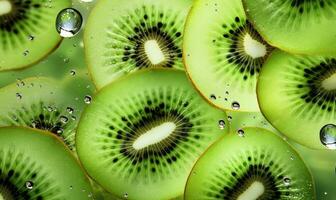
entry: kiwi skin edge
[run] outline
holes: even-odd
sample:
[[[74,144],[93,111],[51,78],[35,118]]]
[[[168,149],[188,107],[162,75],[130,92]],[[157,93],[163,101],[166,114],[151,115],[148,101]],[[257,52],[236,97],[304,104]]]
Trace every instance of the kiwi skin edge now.
[[[275,44],[271,42],[270,41],[268,37],[267,39],[267,36],[258,31],[257,31],[266,42],[271,46],[282,50],[289,53],[294,54],[306,56],[317,55],[319,54],[313,54],[296,52],[290,49],[285,48]],[[242,0],[243,7],[246,15],[249,19],[251,18],[248,12],[245,11],[247,10],[245,0]],[[250,22],[255,30],[259,30],[257,29],[256,28],[255,23],[252,19]],[[320,53],[320,54],[328,56],[336,56],[333,54],[328,54]]]
[[[316,200],[316,190],[315,181],[311,171],[312,171],[306,163],[304,159],[302,159],[302,157],[293,146],[293,145],[289,143],[286,141],[284,141],[292,150],[302,161],[306,167],[309,173],[312,180],[312,184],[313,192],[315,198],[314,199]],[[218,143],[220,143],[221,139],[222,139],[226,136],[223,136],[209,146],[207,148],[200,156],[199,159],[204,155],[207,153],[210,148]],[[257,127],[252,127],[248,126],[243,128],[256,128],[266,130],[267,132],[271,132],[273,134],[277,137],[282,138],[273,132],[269,130],[263,128]],[[186,189],[186,184],[185,186],[183,195],[183,199],[185,199]],[[195,167],[195,162],[190,172],[192,172],[196,166]],[[187,180],[191,177],[192,173],[189,173]],[[228,135],[233,134],[235,133],[229,132]]]
[[[60,138],[56,136],[56,135],[44,130],[32,128],[31,127],[15,126],[4,126],[0,128],[16,129],[19,128],[23,129],[32,130],[36,132],[40,132],[38,133],[42,135],[47,135],[49,137],[53,138],[56,143],[60,143],[64,148],[63,149],[70,154],[73,159],[79,166],[82,171],[85,172],[85,171],[78,159],[73,153],[65,144]],[[86,178],[86,180],[90,186],[88,175],[85,173],[83,173]]]
[[[0,74],[2,72],[15,71],[17,72],[25,69],[34,65],[38,63],[46,58],[56,50],[61,44],[63,40],[62,36],[61,38],[60,36],[60,40],[56,43],[54,47],[50,49],[47,53],[40,58],[29,64],[21,66],[21,67],[10,69],[11,68],[0,70]]]

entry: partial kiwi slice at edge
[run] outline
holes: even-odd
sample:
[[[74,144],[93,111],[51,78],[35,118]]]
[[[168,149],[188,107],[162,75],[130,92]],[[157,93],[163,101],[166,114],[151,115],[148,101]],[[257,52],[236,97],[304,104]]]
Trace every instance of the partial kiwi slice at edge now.
[[[274,46],[285,51],[296,54],[315,55],[321,55],[336,56],[336,46],[331,44],[336,44],[336,29],[334,28],[336,25],[336,1],[332,0],[307,1],[299,0],[293,0],[289,1],[283,0],[254,0],[243,0],[244,7],[249,18],[255,27],[263,37],[267,41]]]
[[[217,139],[228,132],[228,123],[226,113],[211,106],[197,93],[182,70],[166,69],[150,69],[138,71],[113,82],[99,91],[93,98],[91,103],[85,110],[80,121],[76,137],[76,144],[78,156],[89,175],[110,192],[122,198],[141,200],[150,200],[171,199],[182,195],[185,183],[193,164],[205,149]]]
[[[34,0],[27,1],[13,0],[1,0],[0,3],[0,71],[16,69],[25,67],[37,62],[43,58],[56,48],[61,41],[61,37],[57,32],[55,26],[57,13],[63,9],[71,6],[71,0],[52,0],[48,1]]]
[[[112,1],[108,0],[100,0],[92,11],[90,15],[85,29],[84,42],[88,66],[94,82],[98,89],[119,77],[142,68],[146,68],[161,67],[183,69],[182,56],[182,43],[183,29],[186,16],[192,3],[192,0],[172,0],[168,1],[164,0],[116,0]]]
[[[202,199],[225,199],[229,200],[268,199],[294,199],[315,200],[315,195],[314,184],[310,172],[300,157],[290,145],[270,131],[259,128],[248,127],[242,129],[244,135],[233,133],[225,136],[214,144],[202,155],[194,166],[189,176],[185,191],[185,200]]]
[[[77,161],[70,152],[58,138],[46,131],[35,130],[30,128],[16,127],[2,127],[0,130],[0,195],[1,199],[10,200],[45,200],[49,199],[78,200],[92,199],[92,194],[90,184],[83,170]]]
[[[316,56],[307,56],[293,55],[279,50],[275,50],[264,65],[259,78],[257,90],[259,106],[262,112],[266,118],[275,128],[288,137],[301,144],[311,148],[320,149],[332,149],[336,148],[336,57]]]
[[[76,102],[74,97],[64,91],[61,84],[58,81],[51,78],[39,77],[33,77],[31,78],[23,79],[9,85],[0,89],[0,126],[21,126],[34,128],[49,131],[56,135],[67,144],[70,149],[75,150],[75,131],[84,102],[80,103]]]
[[[256,95],[256,84],[259,72],[265,60],[273,48],[266,43],[254,29],[249,21],[246,17],[241,0],[200,0],[195,2],[187,18],[185,28],[183,42],[183,57],[186,69],[191,80],[199,91],[209,102],[222,109],[250,112],[259,111]]]

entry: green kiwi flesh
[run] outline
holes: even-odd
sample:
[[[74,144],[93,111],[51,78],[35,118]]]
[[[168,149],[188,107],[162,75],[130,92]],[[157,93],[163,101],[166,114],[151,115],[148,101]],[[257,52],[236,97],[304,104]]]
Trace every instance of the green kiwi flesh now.
[[[187,18],[184,34],[183,43],[183,57],[188,74],[196,87],[205,98],[216,106],[226,110],[236,110],[250,112],[259,110],[255,91],[258,75],[262,65],[272,49],[260,36],[253,28],[251,24],[246,17],[243,8],[241,0],[200,0],[195,2]],[[241,107],[234,106],[238,104]]]
[[[5,70],[17,69],[28,66],[40,60],[51,52],[60,43],[61,39],[55,28],[55,20],[58,12],[67,7],[71,7],[71,1],[67,0],[52,0],[48,1],[34,0],[27,1],[17,0],[2,0],[0,3],[0,71]]]
[[[168,1],[164,0],[116,0],[112,1],[108,0],[100,0],[92,11],[89,17],[84,36],[84,42],[88,66],[94,82],[98,89],[121,76],[142,68],[157,67],[162,67],[183,69],[182,56],[182,32],[186,16],[192,3],[192,0],[172,0]]]
[[[314,186],[311,174],[306,166],[300,157],[292,147],[282,139],[273,133],[265,129],[248,127],[242,129],[244,134],[238,134],[234,132],[224,137],[211,146],[199,159],[194,166],[188,179],[185,191],[185,200],[203,199],[216,200],[214,199],[236,200],[245,200],[256,199],[260,200],[289,199],[315,200],[315,195]]]
[[[218,138],[226,134],[229,130],[227,116],[224,112],[209,105],[195,90],[183,70],[169,69],[154,69],[142,70],[128,75],[110,84],[99,91],[93,98],[91,103],[84,111],[80,121],[76,137],[76,144],[78,156],[89,175],[108,191],[122,198],[141,200],[150,200],[171,199],[182,195],[184,186],[193,164],[204,150]]]
[[[267,41],[274,46],[279,48],[285,51],[297,54],[314,55],[323,55],[336,56],[336,46],[331,44],[336,44],[336,29],[334,28],[336,25],[336,1],[332,0],[258,0],[243,0],[244,7],[249,18],[253,23],[254,26],[263,37]]]
[[[17,127],[2,127],[0,130],[0,199],[9,200],[79,200],[92,199],[90,184],[84,172],[77,161],[58,138],[47,132],[29,128]]]
[[[268,121],[278,130],[289,138],[301,144],[311,148],[320,149],[325,149],[329,146],[336,146],[336,136],[329,132],[330,136],[324,135],[324,127],[328,125],[336,130],[336,57],[314,56],[306,56],[292,55],[277,49],[269,58],[264,65],[259,78],[257,90],[260,109]]]
[[[0,89],[0,126],[24,126],[48,131],[53,133],[66,143],[71,150],[75,150],[75,131],[79,118],[80,111],[82,110],[82,104],[75,102],[75,98],[64,92],[58,81],[50,78],[38,77],[34,78],[29,78],[18,81]]]

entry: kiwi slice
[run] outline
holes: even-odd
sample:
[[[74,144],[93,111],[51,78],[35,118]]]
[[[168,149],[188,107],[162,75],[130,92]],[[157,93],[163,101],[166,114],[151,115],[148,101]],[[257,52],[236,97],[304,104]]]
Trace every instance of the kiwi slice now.
[[[320,149],[325,148],[329,145],[336,145],[336,136],[332,134],[332,130],[326,130],[325,127],[333,127],[336,131],[336,58],[320,56],[304,56],[294,55],[278,50],[276,50],[269,58],[265,64],[261,72],[258,83],[257,91],[260,108],[266,118],[274,127],[287,136],[297,142],[308,147]]]
[[[50,53],[60,43],[61,39],[55,28],[55,20],[58,12],[64,8],[71,6],[71,1],[67,0],[11,0],[0,0],[0,70],[7,70],[16,69],[28,66],[38,61]]]
[[[0,126],[22,126],[40,129],[49,131],[60,137],[67,145],[70,149],[74,150],[75,135],[75,131],[79,116],[82,106],[73,99],[68,94],[64,92],[58,81],[48,78],[38,77],[40,78],[30,78],[16,81],[17,82],[0,89]]]
[[[85,174],[77,161],[58,138],[47,132],[21,127],[2,127],[0,130],[0,199],[9,200],[77,200],[92,199],[90,184]]]
[[[192,170],[187,182],[185,193],[185,200],[204,199],[247,200],[256,199],[260,200],[291,199],[298,199],[311,200],[315,199],[315,192],[312,177],[308,169],[300,157],[293,148],[279,137],[267,130],[259,128],[250,128],[242,128],[244,135],[237,134],[233,133],[222,138],[208,149],[199,159]]]
[[[228,110],[255,111],[259,110],[255,91],[258,74],[272,47],[265,43],[258,33],[254,30],[250,22],[246,19],[241,0],[200,0],[195,2],[187,18],[184,36],[183,53],[187,71],[193,83],[200,92],[208,101],[221,108]]]
[[[143,68],[162,67],[183,69],[182,56],[182,32],[186,16],[192,4],[192,0],[172,0],[168,1],[164,0],[116,0],[112,1],[108,0],[100,0],[90,14],[86,27],[84,36],[84,40],[86,55],[88,66],[94,82],[98,89],[121,76]]]
[[[336,44],[336,29],[334,28],[336,25],[336,0],[252,0],[243,0],[243,3],[249,18],[254,26],[267,42],[279,48],[289,52],[303,54],[332,55],[336,55],[336,46],[331,44]]]
[[[122,198],[141,200],[160,199],[171,199],[182,195],[187,176],[198,156],[212,143],[218,138],[228,132],[228,123],[226,113],[211,106],[198,95],[182,70],[170,69],[164,69],[154,69],[142,70],[128,75],[105,87],[94,96],[91,103],[85,110],[80,121],[76,137],[76,144],[78,156],[89,175],[110,192]]]

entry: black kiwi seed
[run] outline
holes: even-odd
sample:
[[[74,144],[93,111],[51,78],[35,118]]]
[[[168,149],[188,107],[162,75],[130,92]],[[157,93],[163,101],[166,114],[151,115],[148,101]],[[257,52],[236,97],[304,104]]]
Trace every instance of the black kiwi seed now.
[[[237,15],[234,22],[239,23],[236,28],[232,25],[223,24],[222,27],[224,33],[222,35],[225,40],[229,40],[229,47],[227,55],[226,53],[227,63],[233,63],[239,73],[242,74],[242,79],[245,80],[258,74],[262,66],[269,54],[273,48],[266,43],[258,33],[257,33],[248,20],[241,21],[241,20]],[[267,55],[257,58],[253,58],[245,53],[244,48],[243,39],[246,34],[248,34],[255,40],[266,46]],[[218,54],[221,54],[220,49],[218,49]],[[221,39],[218,40],[221,41]]]

